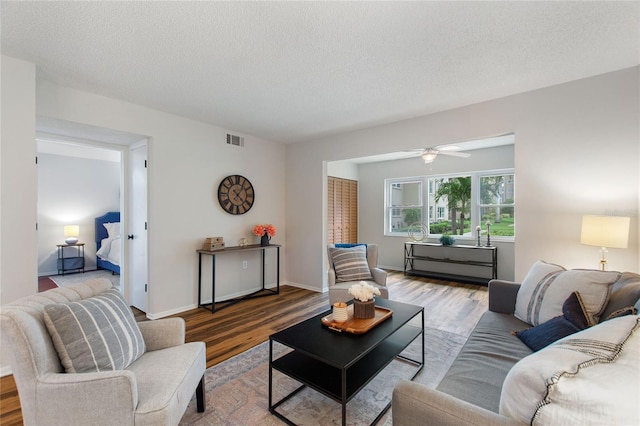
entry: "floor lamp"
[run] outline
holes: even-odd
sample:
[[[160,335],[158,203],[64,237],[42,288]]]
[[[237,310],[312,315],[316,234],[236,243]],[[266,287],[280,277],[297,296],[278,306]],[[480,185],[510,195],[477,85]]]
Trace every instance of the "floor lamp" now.
[[[605,255],[608,248],[627,248],[628,244],[630,217],[606,216],[594,216],[588,215],[583,216],[580,241],[582,244],[601,247],[601,251],[600,270],[606,270],[607,261]]]

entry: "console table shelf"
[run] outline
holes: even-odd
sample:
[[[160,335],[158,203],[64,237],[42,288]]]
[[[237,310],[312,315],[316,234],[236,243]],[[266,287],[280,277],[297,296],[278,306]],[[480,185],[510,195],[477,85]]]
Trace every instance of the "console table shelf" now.
[[[404,253],[404,274],[429,277],[448,280],[486,285],[490,279],[497,279],[497,247],[462,245],[445,246],[440,244],[411,242],[406,242]]]

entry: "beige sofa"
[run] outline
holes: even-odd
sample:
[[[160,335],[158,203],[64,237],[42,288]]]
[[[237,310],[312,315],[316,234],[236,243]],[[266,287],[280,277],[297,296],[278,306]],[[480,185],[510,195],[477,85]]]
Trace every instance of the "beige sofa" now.
[[[599,382],[580,387],[587,393],[613,386],[608,403],[599,397],[595,409],[597,413],[609,415],[605,424],[627,424],[630,419],[640,421],[640,409],[637,404],[640,385],[640,362],[638,358],[640,318],[636,315],[628,315],[608,321],[603,320],[626,307],[640,308],[640,274],[624,272],[611,287],[606,306],[600,317],[601,322],[580,332],[566,337],[534,353],[512,332],[532,327],[514,316],[517,296],[522,284],[494,279],[489,284],[489,309],[482,317],[443,379],[435,390],[412,382],[401,382],[393,391],[392,412],[394,426],[421,425],[507,425],[536,424],[563,424],[562,420],[544,421],[544,412],[538,412],[542,406],[551,407],[564,403],[551,386],[559,386],[562,378],[573,374],[578,377],[597,369],[582,367],[596,365],[603,370],[603,380],[615,380],[612,385]],[[557,368],[554,363],[566,354],[591,355],[582,340],[573,340],[584,347],[574,350],[561,342],[583,335],[591,341],[602,326],[612,327],[618,323],[636,321],[633,343],[629,337],[616,346],[617,350],[635,351],[630,354],[631,364],[621,371],[621,378],[613,379],[617,361],[623,358],[617,354],[609,359],[595,357],[568,370],[571,374],[558,375],[558,371],[564,371],[559,360]],[[579,420],[589,407],[585,408],[581,401],[571,401],[578,408],[570,424],[602,423],[603,419],[592,414],[584,420]],[[528,403],[532,405],[533,416],[517,416],[512,413]],[[539,366],[551,368],[549,379],[545,382],[543,373],[533,370]],[[512,385],[522,371],[522,367],[528,369],[526,379]],[[516,410],[510,409],[506,399],[517,401]],[[530,388],[539,389],[539,393],[529,392]],[[624,420],[613,420],[620,415]],[[610,328],[604,335],[612,334]],[[504,390],[508,379],[510,386]],[[569,394],[578,394],[574,389]]]
[[[147,350],[124,370],[77,373],[66,373],[45,323],[43,311],[46,305],[80,301],[102,294],[113,286],[107,279],[98,279],[29,296],[6,305],[0,311],[3,350],[10,355],[12,372],[16,381],[25,425],[178,425],[197,387],[198,411],[204,411],[204,372],[206,368],[206,348],[203,342],[185,343],[185,325],[183,319],[177,318],[138,322]]]

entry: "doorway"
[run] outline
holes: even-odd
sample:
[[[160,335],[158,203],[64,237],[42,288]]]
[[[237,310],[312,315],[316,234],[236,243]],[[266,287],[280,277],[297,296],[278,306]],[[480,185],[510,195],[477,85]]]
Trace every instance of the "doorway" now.
[[[137,286],[138,279],[132,280],[131,260],[129,256],[132,251],[126,236],[131,234],[131,211],[143,209],[146,223],[146,178],[144,182],[144,197],[131,197],[131,148],[145,146],[145,156],[148,138],[140,135],[60,120],[37,117],[37,153],[45,160],[53,158],[64,165],[64,171],[51,177],[47,192],[50,202],[47,208],[40,202],[42,160],[38,165],[38,276],[56,271],[51,270],[56,261],[55,249],[57,244],[64,241],[63,227],[71,222],[80,226],[80,237],[85,243],[85,270],[96,269],[95,218],[109,211],[121,211],[121,241],[119,245],[121,254],[119,283],[121,292],[130,303],[140,292]],[[136,301],[136,307],[147,308],[146,275],[141,285],[143,298]],[[138,263],[143,262],[142,270],[147,271],[146,241],[142,243],[145,255],[138,254]],[[137,200],[145,200],[142,207],[136,207]],[[49,151],[54,144],[58,150],[53,153]],[[82,158],[97,154],[99,158]],[[100,187],[100,181],[105,185]]]

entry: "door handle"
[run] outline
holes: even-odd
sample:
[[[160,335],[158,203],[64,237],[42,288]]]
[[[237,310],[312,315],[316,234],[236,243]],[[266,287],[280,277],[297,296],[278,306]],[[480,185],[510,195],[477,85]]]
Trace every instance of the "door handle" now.
[[[134,235],[132,234],[133,235],[129,235],[126,237],[130,240],[134,239]]]

